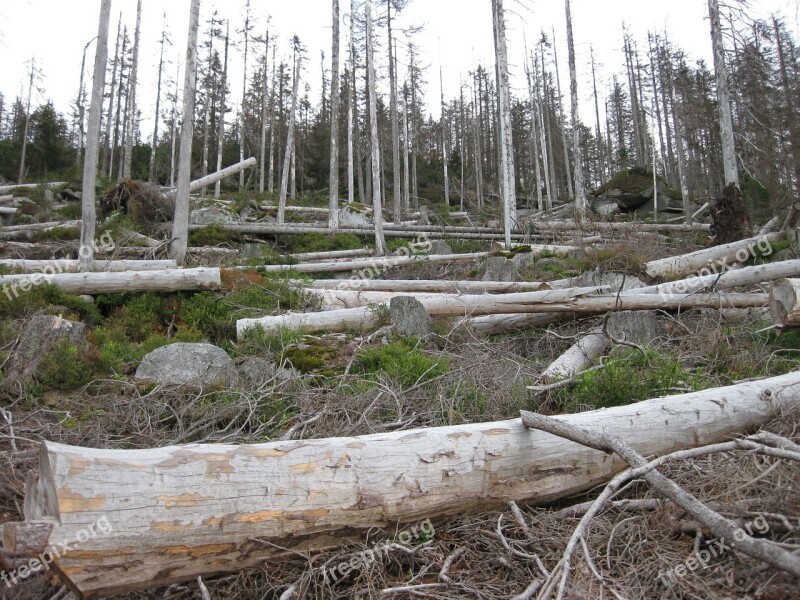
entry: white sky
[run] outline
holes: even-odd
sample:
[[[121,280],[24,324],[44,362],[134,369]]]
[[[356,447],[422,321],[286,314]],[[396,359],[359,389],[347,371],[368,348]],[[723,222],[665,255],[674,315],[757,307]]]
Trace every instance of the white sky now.
[[[9,101],[27,90],[26,62],[34,55],[42,76],[39,86],[43,92],[34,94],[34,106],[51,99],[60,111],[67,112],[77,94],[83,46],[96,35],[100,0],[0,0],[0,63],[3,67],[0,89]],[[705,0],[571,0],[582,120],[590,125],[594,120],[591,92],[590,47],[594,48],[598,71],[598,88],[603,96],[612,72],[623,73],[622,28],[623,20],[644,51],[648,31],[667,32],[671,41],[694,58],[712,59]],[[444,70],[445,98],[457,96],[459,83],[477,61],[493,69],[493,49],[490,0],[413,0],[396,24],[398,29],[410,24],[426,27],[416,38],[423,51],[422,64],[427,66],[427,99],[433,116],[438,116],[440,51]],[[278,35],[279,55],[288,56],[290,40],[296,33],[308,50],[305,79],[310,84],[313,105],[319,101],[321,49],[330,57],[330,0],[251,0],[257,35],[265,31],[268,15],[272,15],[272,33]],[[522,66],[525,36],[530,48],[539,37],[542,28],[549,34],[555,28],[562,89],[568,109],[569,98],[564,6],[562,0],[506,0],[511,80],[515,95],[527,94]],[[142,34],[139,73],[138,103],[145,120],[141,125],[143,139],[150,139],[152,124],[148,122],[154,106],[159,43],[165,11],[173,46],[167,50],[170,61],[184,60],[186,42],[189,0],[143,0]],[[798,30],[797,0],[750,0],[750,14],[767,18],[772,12],[782,15],[793,32]],[[215,8],[221,17],[231,19],[231,32],[242,28],[245,0],[201,0],[201,24],[208,20]],[[109,54],[113,53],[119,11],[132,36],[135,23],[136,0],[113,0]],[[231,51],[231,88],[234,107],[241,95],[242,59],[240,49]],[[95,47],[92,43],[87,54],[86,75],[89,90]],[[347,24],[342,25],[342,60],[347,59]],[[350,1],[340,0],[345,24]],[[401,64],[406,56],[399,46]],[[173,78],[174,66],[168,71]]]

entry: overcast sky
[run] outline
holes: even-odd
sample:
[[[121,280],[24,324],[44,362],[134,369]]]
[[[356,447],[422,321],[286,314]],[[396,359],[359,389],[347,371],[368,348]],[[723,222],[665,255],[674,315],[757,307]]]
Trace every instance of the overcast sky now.
[[[59,111],[68,111],[78,92],[82,49],[96,34],[100,0],[0,0],[0,64],[4,66],[0,89],[8,100],[27,93],[27,64],[33,56],[41,72],[40,91],[34,93],[34,106],[51,99]],[[594,49],[598,70],[600,93],[604,93],[612,72],[624,73],[622,46],[623,21],[644,50],[648,31],[667,32],[671,41],[693,57],[712,61],[706,0],[571,0],[582,115],[584,122],[592,123],[590,48]],[[422,63],[428,66],[426,93],[431,112],[438,117],[440,61],[444,66],[444,90],[447,98],[458,95],[459,82],[477,62],[493,68],[493,46],[490,0],[413,0],[396,25],[400,28],[411,24],[425,26],[416,39],[423,50]],[[271,31],[278,36],[279,55],[288,56],[292,35],[298,35],[308,51],[305,78],[311,87],[312,103],[318,103],[321,76],[320,50],[330,57],[330,0],[251,0],[256,34],[263,34],[267,26],[267,15],[271,15]],[[174,44],[168,50],[171,78],[177,61],[185,58],[189,0],[143,0],[142,33],[139,74],[138,103],[145,120],[141,126],[143,139],[150,139],[152,127],[149,119],[154,107],[159,41],[166,11],[166,23]],[[544,29],[548,34],[555,29],[563,96],[569,102],[564,6],[562,0],[506,0],[511,80],[516,95],[527,94],[522,67],[525,38],[531,47]],[[230,19],[232,32],[242,28],[245,0],[201,0],[201,23],[207,22],[215,8],[222,19]],[[750,0],[750,14],[767,18],[773,11],[782,16],[793,31],[798,31],[797,0]],[[113,54],[117,23],[120,15],[132,34],[135,23],[136,0],[113,0],[109,54]],[[242,94],[242,57],[240,48],[231,52],[231,86],[234,107]],[[87,52],[86,77],[89,91],[95,44]],[[347,58],[347,25],[342,26],[342,60]],[[342,0],[342,16],[345,24],[350,2]],[[406,57],[401,47],[399,51],[401,63]]]

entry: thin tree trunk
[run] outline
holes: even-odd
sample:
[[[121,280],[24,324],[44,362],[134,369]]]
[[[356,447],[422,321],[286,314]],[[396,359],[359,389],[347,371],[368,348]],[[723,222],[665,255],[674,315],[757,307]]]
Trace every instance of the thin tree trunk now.
[[[275,182],[274,170],[275,158],[274,154],[275,148],[275,123],[274,119],[275,105],[275,91],[276,83],[275,79],[276,67],[276,51],[277,43],[273,45],[273,51],[272,88],[270,98],[270,131],[269,154],[269,164],[268,193],[274,193],[274,180]]]
[[[536,96],[540,125],[540,140],[541,144],[545,184],[547,195],[547,203],[546,208],[550,211],[553,207],[553,196],[554,192],[553,183],[552,161],[551,160],[552,152],[550,144],[549,121],[549,112],[540,95],[538,69],[539,64],[538,57],[534,61],[534,80],[536,88]],[[542,90],[546,96],[546,76],[542,62]]]
[[[84,79],[86,55],[89,46],[95,38],[92,38],[84,47],[82,56],[79,89],[77,102],[79,127],[78,151],[76,154],[76,165],[80,166],[81,160],[83,154],[85,130],[85,98]]]
[[[655,114],[658,127],[659,143],[659,147],[662,158],[666,157],[666,152],[660,105],[658,99],[658,90],[656,82],[656,63],[654,57],[652,45],[652,37],[648,32],[648,45],[650,65],[652,90],[653,96],[653,105],[655,109]],[[669,168],[665,165],[665,175],[669,180]]]
[[[338,165],[339,151],[338,147],[339,121],[339,97],[340,43],[340,17],[339,0],[332,0],[332,63],[331,86],[330,156],[329,179],[329,227],[333,229],[338,228],[339,222],[339,170]]]
[[[136,112],[137,108],[136,103],[136,91],[138,75],[138,60],[141,24],[142,1],[138,0],[137,5],[137,14],[134,38],[133,54],[129,86],[129,90],[130,102],[128,103],[127,124],[126,128],[127,130],[126,142],[124,152],[124,160],[122,174],[123,179],[130,179],[131,175],[133,144],[135,134]]]
[[[555,157],[553,147],[553,132],[551,126],[549,99],[550,99],[550,93],[547,78],[547,71],[545,65],[544,47],[540,45],[541,57],[542,81],[542,102],[540,105],[544,118],[544,124],[545,138],[547,153],[546,167],[549,173],[548,190],[548,209],[552,207],[553,199],[558,197],[558,187],[555,170]]]
[[[226,29],[223,70],[221,89],[218,123],[217,149],[216,172],[221,171],[222,167],[224,143],[227,84],[228,58],[229,44],[229,20],[226,24]],[[221,190],[221,179],[215,183],[214,198],[219,199]],[[239,171],[240,177],[243,177],[244,170]]]
[[[533,148],[533,160],[535,169],[537,200],[537,207],[540,212],[544,210],[544,205],[541,182],[541,172],[539,160],[539,154],[538,129],[536,121],[537,109],[534,100],[533,82],[531,76],[530,67],[528,64],[527,50],[526,48],[525,67],[527,79],[529,95],[531,127],[531,133]]]
[[[691,225],[692,221],[692,212],[690,204],[690,199],[684,150],[684,137],[683,130],[682,115],[677,114],[677,102],[675,89],[670,76],[670,82],[672,101],[672,118],[674,125],[678,168],[684,213],[686,224]]]
[[[785,106],[788,115],[795,115],[794,109],[795,103],[792,96],[792,90],[789,82],[783,45],[779,28],[777,21],[773,15],[772,19],[775,35],[776,44],[778,53],[781,83],[783,90]],[[796,118],[791,118],[787,120],[795,181],[795,189],[800,190],[800,132]]]
[[[31,62],[31,67],[29,79],[29,89],[26,102],[25,119],[22,143],[18,183],[20,184],[24,183],[25,171],[25,163],[27,146],[27,142],[30,120],[30,110],[33,84],[35,75],[35,57]]]
[[[191,175],[191,157],[196,89],[197,57],[197,46],[199,23],[200,0],[191,0],[184,83],[183,120],[182,124],[176,197],[172,236],[170,246],[170,257],[180,265],[184,264],[188,244],[189,190]]]
[[[387,251],[383,230],[382,204],[380,178],[380,151],[378,129],[378,121],[375,83],[376,77],[374,59],[373,34],[372,0],[365,0],[366,29],[367,83],[370,128],[371,148],[372,184],[373,213],[375,230],[376,255],[381,256],[385,255]]]
[[[632,51],[628,34],[624,33],[624,47],[626,62],[626,70],[628,79],[633,123],[634,127],[634,138],[636,150],[636,160],[642,165],[646,165],[646,155],[643,142],[644,135],[641,131],[641,119],[639,113],[640,109],[633,63]]]
[[[111,7],[111,0],[101,0],[93,80],[93,88],[89,116],[86,151],[83,173],[83,194],[81,202],[82,209],[81,232],[81,244],[79,255],[81,270],[91,270],[94,258],[94,243],[96,218],[95,195],[99,150],[100,128],[107,61],[109,24]]]
[[[245,128],[245,110],[247,86],[247,74],[250,31],[250,1],[248,0],[246,4],[246,13],[243,32],[244,36],[243,78],[242,93],[242,101],[240,111],[239,134],[240,138],[239,151],[239,162],[244,162],[246,133]],[[240,171],[239,176],[239,192],[243,191],[245,184],[245,175],[244,171]],[[223,94],[225,93],[223,88]]]
[[[446,109],[443,86],[443,78],[441,60],[440,55],[440,84],[441,116],[440,121],[442,132],[442,149],[443,173],[445,205],[449,211],[450,204],[450,192],[448,168],[448,163],[449,159],[448,154],[448,120],[446,116]]]
[[[492,0],[495,35],[495,47],[498,76],[498,92],[500,132],[501,177],[503,196],[503,207],[505,239],[506,244],[511,245],[511,232],[516,222],[516,188],[514,162],[510,94],[503,0]]]
[[[559,119],[561,126],[561,133],[568,193],[570,199],[575,199],[575,192],[571,175],[569,155],[569,146],[566,128],[567,123],[564,115],[562,93],[560,85],[560,77],[554,28],[552,31],[553,53],[557,88],[557,103],[559,114]],[[577,164],[577,156],[573,156],[574,159]]]
[[[101,174],[108,174],[109,169],[112,138],[111,133],[112,129],[111,124],[114,113],[114,98],[116,89],[117,77],[117,72],[119,61],[120,40],[122,24],[122,16],[120,12],[118,23],[117,33],[112,71],[112,76],[106,120],[106,126],[104,140],[104,145],[103,160],[101,168]]]
[[[266,146],[267,114],[268,68],[269,38],[269,26],[265,36],[265,46],[263,64],[261,102],[261,126],[260,149],[259,184],[259,193],[265,192],[265,184]]]
[[[574,43],[573,36],[570,0],[565,0],[565,6],[567,25],[568,57],[570,76],[571,106],[572,120],[574,169],[575,183],[574,187],[575,195],[576,211],[582,213],[586,211],[586,204],[585,187],[583,173],[583,164],[580,141],[580,127],[577,80]]]
[[[402,123],[403,127],[403,179],[403,209],[407,212],[411,211],[410,202],[410,167],[409,154],[410,150],[409,137],[408,108],[408,88],[404,84],[403,93],[403,100],[402,111],[403,119]]]
[[[178,116],[177,109],[177,105],[179,89],[180,67],[180,62],[178,61],[176,69],[175,88],[173,99],[171,130],[170,157],[170,165],[169,186],[173,189],[175,186],[175,161],[177,121]]]
[[[600,118],[596,79],[595,62],[593,48],[591,49],[592,79],[596,121],[596,161],[600,186],[604,185],[605,181],[605,174],[604,161],[601,155],[603,145],[600,124]]]
[[[151,148],[148,176],[148,182],[155,182],[155,167],[156,151],[158,139],[159,122],[160,116],[160,108],[161,88],[163,68],[164,50],[164,46],[166,39],[166,31],[163,29],[160,44],[160,55],[158,71],[156,101],[154,119],[154,127]],[[164,27],[166,27],[166,11],[164,17]]]
[[[355,136],[354,138],[355,115],[357,108],[357,104],[355,94],[355,50],[354,33],[355,23],[354,19],[355,11],[355,0],[351,0],[350,23],[350,43],[349,47],[350,57],[350,70],[348,74],[348,120],[347,124],[348,162],[347,172],[348,190],[348,204],[352,204],[355,198],[354,155],[354,150]]]
[[[290,171],[292,170],[292,164],[294,144],[294,136],[297,102],[299,87],[300,74],[302,61],[298,54],[298,50],[299,40],[295,39],[294,48],[294,61],[293,86],[291,110],[289,117],[286,150],[284,154],[284,159],[281,177],[281,185],[279,193],[279,207],[277,220],[278,224],[283,224],[285,219],[285,208],[288,191]]]
[[[718,0],[708,0],[708,3],[716,80],[720,130],[722,143],[722,152],[725,180],[725,186],[732,183],[739,187],[739,180],[737,164],[731,107],[731,100],[728,83],[728,75],[725,63],[724,50]]]
[[[127,27],[123,26],[122,45],[120,60],[119,78],[117,92],[117,101],[116,112],[114,122],[114,128],[113,141],[110,146],[108,161],[108,166],[107,177],[112,178],[114,167],[114,153],[119,143],[121,143],[119,126],[124,115],[122,109],[123,75],[125,67],[125,55],[127,44]]]
[[[399,139],[397,105],[397,76],[394,55],[394,45],[392,35],[392,0],[386,0],[387,12],[390,88],[390,115],[391,125],[393,196],[393,220],[396,224],[402,221],[402,204],[400,170]]]

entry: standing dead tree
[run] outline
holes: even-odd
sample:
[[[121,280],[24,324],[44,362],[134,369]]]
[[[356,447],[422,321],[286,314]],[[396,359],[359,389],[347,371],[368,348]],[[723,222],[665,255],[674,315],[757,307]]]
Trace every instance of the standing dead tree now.
[[[136,89],[138,81],[138,65],[141,24],[142,2],[138,0],[137,5],[137,13],[134,37],[133,53],[130,74],[127,107],[126,132],[125,143],[122,168],[120,172],[120,179],[130,179],[131,175],[133,144],[135,133],[136,111]]]
[[[367,83],[371,146],[372,185],[376,254],[381,257],[386,254],[388,250],[384,239],[380,171],[381,160],[380,155],[376,91],[376,78],[374,58],[372,0],[365,0],[366,32]]]
[[[101,0],[91,100],[86,145],[86,156],[84,161],[81,236],[81,250],[79,256],[82,270],[91,270],[94,257],[94,242],[96,217],[95,192],[99,149],[100,127],[108,48],[108,38],[111,0]]]
[[[338,160],[339,156],[338,145],[339,103],[340,47],[340,23],[339,0],[332,0],[332,63],[331,86],[330,143],[329,202],[329,216],[328,227],[335,230],[339,224],[338,212],[339,178]]]

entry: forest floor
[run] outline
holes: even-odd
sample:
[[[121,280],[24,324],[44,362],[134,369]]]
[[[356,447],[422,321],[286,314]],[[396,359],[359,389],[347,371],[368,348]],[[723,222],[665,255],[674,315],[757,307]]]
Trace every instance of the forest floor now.
[[[10,416],[14,432],[0,422],[0,521],[21,520],[25,477],[37,465],[40,440],[100,448],[147,448],[194,442],[261,443],[279,439],[294,427],[295,440],[516,418],[521,409],[553,414],[583,411],[791,372],[800,365],[800,332],[776,336],[766,323],[745,314],[732,316],[708,309],[657,314],[661,333],[641,351],[623,345],[614,349],[599,368],[580,375],[573,386],[541,393],[529,390],[544,369],[582,334],[601,323],[596,317],[487,337],[458,326],[456,319],[436,319],[433,334],[421,340],[387,333],[376,336],[354,332],[312,336],[291,331],[236,340],[235,320],[314,307],[314,301],[288,282],[305,276],[291,271],[280,276],[261,273],[253,270],[224,270],[222,292],[100,294],[90,303],[43,284],[12,300],[0,294],[0,365],[5,366],[26,320],[36,314],[56,314],[88,325],[89,352],[62,343],[46,358],[34,379],[24,384],[0,377],[0,405]],[[335,565],[367,550],[367,539],[325,552],[299,554],[236,574],[205,580],[211,598],[278,599],[291,588],[295,598],[511,598],[523,593],[532,581],[555,567],[580,517],[563,513],[561,509],[597,496],[595,490],[549,507],[521,505],[522,521],[511,507],[491,507],[436,525],[424,535],[401,544],[403,525],[375,535],[395,543],[336,581],[324,576],[320,567]],[[573,566],[566,598],[719,599],[787,600],[800,597],[796,580],[734,551],[720,552],[702,564],[692,559],[713,546],[713,537],[669,502],[651,502],[643,509],[610,508],[594,519]],[[800,549],[800,464],[741,451],[670,464],[661,471],[725,516],[761,526],[757,535]],[[224,349],[239,364],[254,363],[234,389],[200,389],[189,386],[157,386],[131,377],[145,353],[174,341],[208,341]],[[521,271],[523,281],[548,281],[596,270],[643,277],[643,262],[700,248],[706,240],[696,234],[675,234],[655,244],[622,233],[605,246],[576,258],[543,257]],[[277,263],[285,253],[357,248],[364,244],[353,235],[305,235],[256,240],[211,226],[194,233],[191,246],[211,245],[237,248],[259,246],[253,264]],[[480,280],[482,264],[463,266],[414,266],[388,270],[386,278]],[[45,573],[0,592],[1,599],[66,598],[59,580]],[[118,598],[198,599],[198,587],[192,583],[123,596]],[[784,414],[765,428],[800,443],[800,413]],[[128,229],[154,233],[127,216],[113,218],[100,229],[119,237]],[[658,499],[639,479],[624,489],[615,499]],[[50,231],[37,241],[64,244],[74,239],[74,230]],[[489,250],[489,243],[448,240],[456,251]],[[262,199],[234,196],[235,210],[257,206]],[[74,203],[56,211],[62,218],[76,218]],[[33,220],[54,218],[42,202]]]

